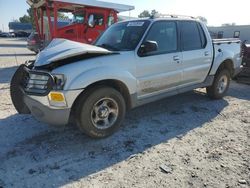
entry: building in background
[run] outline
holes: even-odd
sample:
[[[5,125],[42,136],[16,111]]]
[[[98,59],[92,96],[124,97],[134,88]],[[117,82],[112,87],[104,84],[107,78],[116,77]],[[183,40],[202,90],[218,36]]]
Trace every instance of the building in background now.
[[[31,23],[27,23],[13,22],[9,22],[9,30],[11,33],[15,33],[15,36],[18,37],[26,37],[30,35],[34,30]],[[67,25],[71,22],[70,21],[69,19],[63,19],[59,18],[57,23],[58,25],[58,27],[62,27]],[[52,25],[54,22],[53,17],[52,19]],[[45,18],[45,23],[47,20],[47,18]]]
[[[30,33],[32,32],[32,25],[31,23],[27,23],[13,22],[9,22],[9,30],[15,33],[21,32]]]
[[[247,41],[247,43],[250,43],[250,25],[225,25],[227,26],[212,27],[208,27],[208,29],[212,38],[219,38],[217,39],[224,38],[238,38],[242,40],[240,41]]]

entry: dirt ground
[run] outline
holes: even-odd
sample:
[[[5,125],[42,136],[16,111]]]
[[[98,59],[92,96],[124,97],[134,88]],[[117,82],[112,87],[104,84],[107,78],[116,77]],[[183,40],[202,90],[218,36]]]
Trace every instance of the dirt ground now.
[[[140,187],[144,188],[161,187],[214,187],[219,188],[234,187],[241,187],[245,188],[250,186],[250,86],[232,82],[227,96],[222,100],[213,101],[208,98],[204,90],[200,89],[143,106],[133,110],[128,113],[121,129],[111,137],[99,140],[93,140],[82,134],[73,126],[59,128],[46,125],[37,121],[31,115],[21,115],[17,114],[11,102],[9,92],[9,83],[12,75],[18,66],[26,60],[35,58],[34,54],[25,48],[25,41],[21,39],[0,39],[0,187],[87,187]]]

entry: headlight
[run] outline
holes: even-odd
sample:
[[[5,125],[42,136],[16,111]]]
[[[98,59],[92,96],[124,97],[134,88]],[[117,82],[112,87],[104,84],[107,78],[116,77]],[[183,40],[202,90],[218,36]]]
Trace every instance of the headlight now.
[[[48,81],[49,80],[49,76],[45,75],[37,74],[30,73],[29,76],[30,76],[30,80],[37,80]]]
[[[47,88],[47,84],[49,79],[49,76],[40,74],[36,74],[30,73],[29,76],[26,87],[26,91],[31,92],[43,93]]]
[[[53,74],[51,75],[50,73],[39,71],[27,71],[27,73],[22,79],[22,85],[25,91],[31,94],[38,95],[45,95],[49,94],[50,91],[55,90],[55,91],[62,90],[65,84],[66,80],[65,76],[62,74]]]
[[[64,75],[62,74],[52,74],[54,78],[54,84],[55,82],[53,89],[56,90],[62,90],[64,85],[66,81],[66,79]]]

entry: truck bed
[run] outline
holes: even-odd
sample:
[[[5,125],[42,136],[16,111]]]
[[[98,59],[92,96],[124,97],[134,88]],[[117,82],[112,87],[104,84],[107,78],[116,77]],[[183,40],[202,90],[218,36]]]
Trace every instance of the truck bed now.
[[[214,39],[212,40],[214,48],[214,52],[215,58],[219,55],[220,55],[221,51],[223,53],[225,51],[229,53],[231,53],[240,52],[241,54],[241,40],[233,38],[226,38],[224,39]],[[239,54],[234,54],[237,55]]]
[[[242,61],[242,57],[241,42],[239,39],[231,38],[226,38],[222,39],[213,39],[212,41],[214,54],[213,52],[213,61],[211,66],[211,70],[209,71],[209,75],[215,75],[218,68],[223,61],[228,60],[232,62],[233,68],[234,69],[233,76],[234,76],[240,72]]]

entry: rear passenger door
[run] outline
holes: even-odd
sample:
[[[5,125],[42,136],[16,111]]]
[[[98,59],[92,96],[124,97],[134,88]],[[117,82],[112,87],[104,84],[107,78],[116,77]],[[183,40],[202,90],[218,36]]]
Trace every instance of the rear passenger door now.
[[[205,33],[200,23],[193,21],[179,21],[180,34],[181,40],[181,47],[183,60],[182,63],[182,71],[183,69],[182,78],[182,82],[181,87],[183,87],[195,84],[202,83],[206,78],[212,63],[213,53],[211,43],[210,41],[207,41]]]

